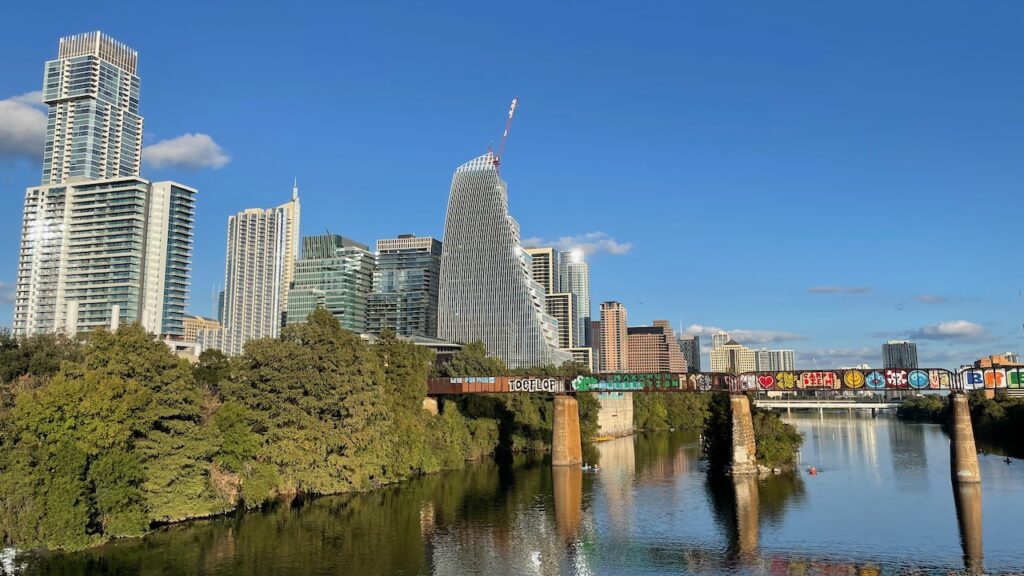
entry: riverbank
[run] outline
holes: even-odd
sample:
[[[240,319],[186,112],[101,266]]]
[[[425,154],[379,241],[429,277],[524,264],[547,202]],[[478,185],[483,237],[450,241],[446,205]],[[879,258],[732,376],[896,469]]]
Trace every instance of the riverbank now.
[[[1024,397],[1009,396],[1001,391],[996,393],[995,398],[986,398],[984,391],[972,391],[967,395],[975,437],[984,449],[1024,459]],[[947,395],[920,395],[906,399],[897,410],[896,415],[900,420],[921,422],[936,423],[948,429],[949,419],[949,403]]]

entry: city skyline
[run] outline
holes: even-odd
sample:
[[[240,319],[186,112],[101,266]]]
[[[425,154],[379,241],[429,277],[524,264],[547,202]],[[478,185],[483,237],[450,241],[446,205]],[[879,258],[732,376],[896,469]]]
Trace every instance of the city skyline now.
[[[448,93],[403,111],[409,100],[390,94],[379,104],[369,99],[382,91],[361,87],[350,104],[372,118],[332,148],[320,150],[310,136],[309,117],[294,111],[268,133],[293,136],[258,150],[244,143],[255,121],[235,112],[215,119],[217,91],[173,92],[170,87],[204,81],[214,64],[171,66],[175,55],[230,52],[230,40],[205,36],[198,46],[171,45],[167,39],[148,38],[126,18],[86,21],[58,15],[0,41],[0,49],[20,55],[0,83],[4,115],[41,109],[14,98],[39,89],[41,63],[54,59],[56,38],[97,28],[140,51],[141,111],[147,129],[143,168],[148,178],[180,180],[198,188],[194,269],[189,312],[216,317],[216,304],[205,297],[223,271],[223,220],[246,206],[275,204],[282,182],[297,174],[307,185],[306,204],[317,207],[302,233],[330,227],[367,243],[405,231],[440,237],[450,168],[499,135],[504,107],[512,94],[523,96],[502,171],[517,191],[510,203],[525,238],[538,237],[561,247],[588,246],[593,301],[623,301],[637,325],[660,317],[687,318],[686,329],[706,343],[719,326],[749,347],[795,348],[802,363],[815,357],[821,366],[880,364],[879,347],[886,340],[910,338],[918,342],[922,365],[957,365],[994,352],[1020,349],[1020,287],[996,283],[939,281],[960,266],[994,265],[999,246],[1014,244],[1008,228],[906,236],[900,263],[877,262],[876,254],[890,230],[880,217],[877,235],[808,234],[798,224],[825,211],[863,220],[881,208],[927,221],[957,221],[980,193],[987,201],[1014,206],[1013,183],[1021,168],[1006,161],[1007,113],[1018,80],[979,79],[965,65],[997,43],[1018,45],[1000,34],[1006,13],[975,15],[991,25],[981,47],[970,49],[968,31],[952,42],[963,57],[952,75],[984,82],[985,90],[961,88],[953,95],[930,92],[925,100],[890,75],[898,65],[874,60],[887,84],[867,82],[868,95],[886,95],[895,110],[858,128],[840,121],[842,73],[866,72],[833,55],[823,61],[840,64],[831,78],[841,84],[816,95],[820,102],[803,115],[791,107],[772,111],[795,128],[767,122],[762,107],[733,99],[710,114],[709,124],[735,113],[745,124],[717,137],[700,124],[668,148],[675,163],[659,162],[667,157],[629,138],[613,143],[626,125],[649,134],[650,114],[631,106],[602,121],[611,96],[598,92],[586,106],[572,108],[552,95],[563,87],[550,76],[550,66],[532,78],[524,61],[513,58],[509,81],[479,80],[480,98],[457,99],[413,128],[407,114],[421,114]],[[4,185],[0,231],[0,325],[11,325],[10,291],[15,281],[21,190],[39,183],[42,150],[22,156],[12,135],[0,135],[0,179]],[[770,243],[797,256],[797,263],[750,264],[745,270],[731,270],[691,250],[669,250],[683,237],[703,248],[713,239],[735,249]],[[896,62],[919,61],[937,37],[920,26],[912,29],[912,46],[899,50],[895,23],[881,30],[879,51],[895,50]],[[407,172],[416,177],[375,185],[383,166],[395,155],[395,125],[417,139]],[[722,38],[781,23],[769,17],[763,24],[731,22],[725,8],[698,13]],[[781,142],[770,167],[736,144],[767,127]],[[922,141],[922,122],[949,105],[955,109],[939,140],[970,142],[962,147]],[[790,234],[762,237],[740,230],[757,224],[762,216],[794,221]],[[710,68],[697,68],[686,86],[704,85],[698,96],[726,87]],[[769,100],[805,85],[790,73],[758,93]],[[802,46],[819,43],[842,54],[853,48],[841,37],[831,41],[802,32],[793,41]],[[374,214],[376,198],[397,188],[404,190],[393,215]],[[190,165],[206,171],[183,171],[182,150],[211,144],[216,147]],[[600,124],[607,133],[595,147],[581,147],[580,128]],[[671,108],[680,117],[667,123],[696,122],[692,97]],[[914,69],[933,84],[940,80],[937,55]],[[728,177],[708,176],[725,163],[741,166],[755,178],[749,182],[732,171]],[[285,48],[288,58],[325,47],[307,40]],[[320,159],[325,152],[352,156],[328,170]],[[732,194],[728,218],[715,210],[717,194]],[[266,88],[281,110],[293,103],[278,89]],[[844,188],[840,175],[879,174]],[[912,99],[919,115],[901,123],[892,114],[911,110]],[[302,78],[301,71],[283,72],[282,87]],[[357,12],[379,32],[380,14]],[[582,72],[590,87],[602,86],[590,67]],[[909,9],[890,15],[905,27],[910,21]],[[383,75],[392,82],[411,71],[403,67]],[[571,149],[584,170],[564,166]],[[855,145],[824,133],[826,128],[854,138]],[[630,62],[647,46],[642,42],[623,56]],[[370,125],[384,129],[380,138],[364,139]],[[466,71],[443,69],[438,79],[463,76]],[[677,94],[682,84],[659,84],[665,94]],[[15,7],[27,23],[37,8]],[[574,49],[557,45],[556,64]],[[821,130],[807,129],[807,119],[824,119]],[[708,54],[716,64],[730,56],[718,50]],[[898,163],[886,160],[882,150],[900,152]],[[438,50],[457,48],[466,38],[458,37]],[[610,70],[626,75],[622,62],[611,61]],[[702,54],[694,39],[685,41],[685,49]],[[709,282],[689,282],[695,272],[705,274]],[[779,61],[804,62],[789,51]],[[623,207],[608,219],[609,201]],[[426,62],[438,63],[442,54],[427,53]],[[787,24],[774,33],[792,33],[796,24]],[[749,282],[751,275],[766,276],[771,282]],[[350,116],[331,116],[331,122],[351,122]],[[955,7],[935,8],[949,18]],[[559,215],[574,209],[572,223]],[[373,78],[374,70],[351,69]],[[295,18],[311,17],[299,7]],[[579,119],[562,117],[571,108]],[[635,279],[658,277],[647,285]]]

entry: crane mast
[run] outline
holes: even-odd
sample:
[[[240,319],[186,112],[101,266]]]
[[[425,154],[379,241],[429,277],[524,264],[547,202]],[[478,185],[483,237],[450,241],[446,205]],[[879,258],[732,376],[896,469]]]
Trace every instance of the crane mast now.
[[[494,158],[494,164],[497,170],[500,166],[501,160],[503,157],[504,150],[511,127],[515,110],[517,106],[518,99],[517,97],[512,100],[510,107],[506,124],[498,151]]]

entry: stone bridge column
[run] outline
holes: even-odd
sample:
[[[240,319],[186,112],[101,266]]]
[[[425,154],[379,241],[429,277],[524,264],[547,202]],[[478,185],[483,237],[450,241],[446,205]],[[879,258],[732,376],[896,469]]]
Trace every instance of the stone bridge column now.
[[[981,483],[981,478],[967,396],[962,393],[953,392],[949,395],[951,424],[950,435],[951,471],[954,483]]]
[[[730,397],[730,405],[732,421],[732,456],[731,471],[734,476],[738,475],[757,474],[756,461],[756,448],[750,403],[746,395],[733,393]]]
[[[578,466],[582,464],[582,453],[578,407],[577,401],[574,397],[566,395],[555,395],[554,400],[553,431],[552,438],[552,466]]]

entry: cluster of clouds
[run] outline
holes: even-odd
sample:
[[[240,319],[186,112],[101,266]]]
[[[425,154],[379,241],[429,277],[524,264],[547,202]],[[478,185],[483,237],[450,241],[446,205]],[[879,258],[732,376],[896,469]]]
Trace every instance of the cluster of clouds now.
[[[704,342],[710,342],[711,337],[715,334],[723,331],[729,333],[731,338],[742,344],[750,346],[799,340],[805,339],[801,335],[790,332],[782,331],[737,329],[728,330],[715,326],[692,324],[685,329],[684,334],[700,336]]]
[[[41,91],[36,91],[0,100],[0,158],[15,159],[23,159],[35,162],[41,161],[45,137],[47,120],[46,107],[41,101],[42,95]]]
[[[143,148],[143,161],[148,165],[158,169],[165,168],[177,168],[189,170],[210,169],[218,169],[230,162],[230,156],[209,135],[201,133],[188,133],[181,136],[161,141]]]
[[[950,320],[924,326],[910,333],[910,339],[933,340],[947,340],[951,341],[958,340],[979,340],[987,337],[986,331],[982,325],[965,320]]]
[[[34,91],[0,100],[0,160],[24,160],[41,163],[47,124],[47,107],[42,102],[42,91]],[[177,137],[163,140],[143,148],[143,160],[147,165],[157,169],[167,168],[188,170],[219,169],[229,163],[231,158],[225,151],[210,135],[202,133],[187,133]]]
[[[527,238],[523,240],[523,246],[551,246],[560,251],[579,251],[586,255],[598,253],[605,253],[615,255],[625,255],[632,249],[632,244],[628,242],[620,242],[605,232],[595,231],[578,235],[570,236],[563,236],[553,240],[547,240],[540,237]]]

